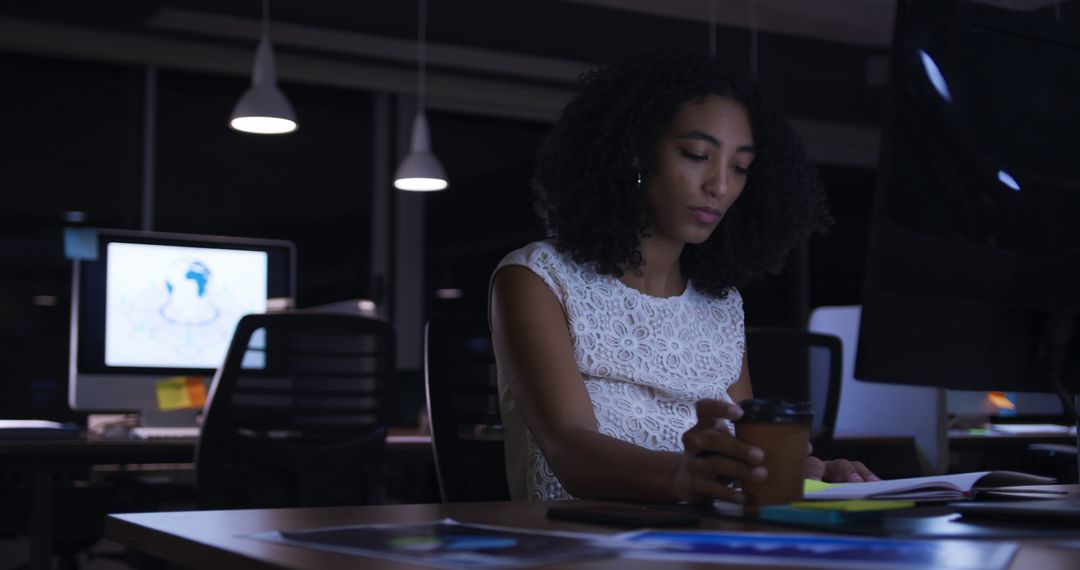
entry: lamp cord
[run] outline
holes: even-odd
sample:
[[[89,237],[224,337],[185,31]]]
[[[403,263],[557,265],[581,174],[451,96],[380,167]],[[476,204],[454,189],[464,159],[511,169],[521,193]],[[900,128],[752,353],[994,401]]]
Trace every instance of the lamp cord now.
[[[750,6],[751,26],[750,64],[751,76],[756,81],[758,73],[758,28],[756,4],[756,0],[751,0]]]
[[[418,0],[419,8],[419,12],[417,53],[418,67],[417,96],[418,100],[417,105],[418,112],[423,112],[426,103],[425,99],[426,85],[426,19],[426,0]]]
[[[712,0],[710,3],[709,36],[709,54],[712,59],[716,59],[716,39],[717,9],[717,4],[718,0]]]

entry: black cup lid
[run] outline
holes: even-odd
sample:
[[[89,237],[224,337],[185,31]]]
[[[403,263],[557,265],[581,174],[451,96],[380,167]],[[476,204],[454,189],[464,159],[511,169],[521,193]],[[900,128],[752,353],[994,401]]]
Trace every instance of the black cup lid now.
[[[743,411],[743,415],[737,423],[765,422],[770,423],[797,423],[810,422],[814,416],[809,402],[801,401],[766,399],[748,399],[738,402]]]

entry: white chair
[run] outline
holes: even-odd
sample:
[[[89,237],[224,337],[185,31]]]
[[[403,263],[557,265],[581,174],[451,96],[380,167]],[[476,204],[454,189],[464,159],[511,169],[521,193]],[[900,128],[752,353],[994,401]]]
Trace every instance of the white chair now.
[[[945,389],[865,382],[854,379],[854,367],[861,311],[861,306],[826,306],[816,308],[810,315],[809,330],[813,332],[836,335],[843,344],[840,400],[833,437],[854,436],[909,436],[914,438],[921,469],[926,474],[940,474],[948,471],[947,415]]]

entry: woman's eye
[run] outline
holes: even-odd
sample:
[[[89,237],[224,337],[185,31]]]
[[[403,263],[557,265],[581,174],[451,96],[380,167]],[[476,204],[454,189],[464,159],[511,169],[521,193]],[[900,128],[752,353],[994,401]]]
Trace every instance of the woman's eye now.
[[[684,157],[694,161],[701,162],[707,160],[707,155],[701,155],[695,154],[685,150],[682,150],[681,153]]]
[[[750,167],[744,167],[736,164],[736,165],[732,166],[735,171],[735,172],[741,175],[745,175],[749,173],[750,169]]]

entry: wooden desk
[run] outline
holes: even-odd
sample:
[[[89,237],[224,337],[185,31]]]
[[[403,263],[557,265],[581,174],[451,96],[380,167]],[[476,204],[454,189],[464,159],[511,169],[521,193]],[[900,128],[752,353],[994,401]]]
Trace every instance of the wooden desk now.
[[[176,512],[110,515],[106,522],[106,538],[159,558],[191,568],[269,569],[288,568],[312,569],[358,567],[375,569],[406,568],[410,565],[260,541],[243,537],[257,532],[354,524],[427,522],[449,517],[465,522],[542,529],[612,534],[619,531],[611,528],[549,520],[545,517],[546,509],[554,503],[497,502],[493,503],[441,504],[327,508]],[[1054,540],[1019,540],[1022,546],[1011,568],[1074,569],[1080,567],[1080,551],[1053,546]],[[609,559],[580,562],[564,565],[570,568],[674,568],[719,567],[715,565]],[[702,527],[717,530],[763,530],[791,534],[795,531],[749,525],[735,520],[710,519]]]
[[[0,440],[0,465],[12,466],[31,474],[32,488],[32,511],[30,523],[31,553],[31,567],[35,570],[45,570],[51,568],[53,532],[53,495],[54,475],[58,469],[111,464],[193,464],[197,439],[191,438],[138,440],[134,439],[109,439],[80,437],[73,439]],[[431,454],[430,436],[418,435],[415,430],[392,428],[387,437],[387,450],[390,454],[411,455]]]

